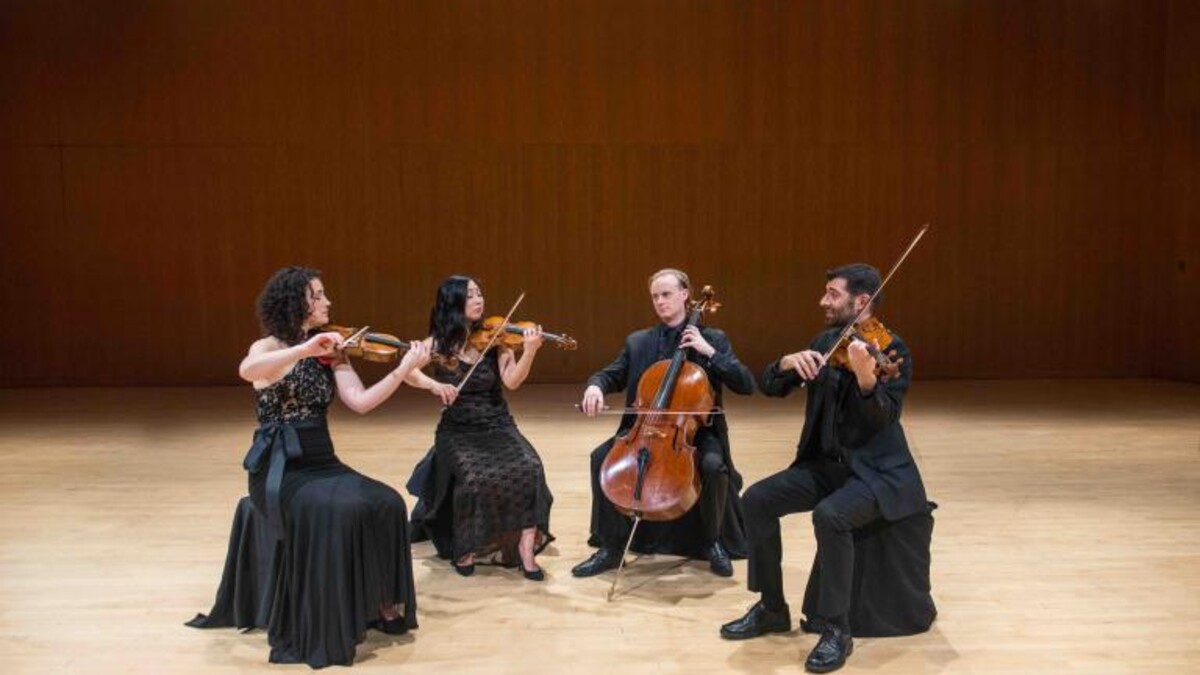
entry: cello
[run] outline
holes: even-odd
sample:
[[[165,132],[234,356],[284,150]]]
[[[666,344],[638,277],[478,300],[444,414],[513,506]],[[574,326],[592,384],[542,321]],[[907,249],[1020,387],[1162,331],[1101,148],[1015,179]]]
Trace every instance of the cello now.
[[[599,481],[603,493],[619,511],[635,519],[624,551],[626,556],[640,521],[669,521],[681,517],[696,504],[701,490],[700,474],[695,464],[695,435],[700,426],[709,424],[715,411],[715,396],[705,369],[687,360],[688,348],[678,348],[671,359],[659,360],[644,371],[638,381],[636,399],[632,410],[637,416],[635,423],[625,434],[616,438],[600,469]],[[715,293],[710,285],[700,290],[700,300],[692,302],[685,326],[696,326],[703,314],[716,312],[721,304],[714,301]],[[608,598],[611,602],[624,566],[624,554]]]

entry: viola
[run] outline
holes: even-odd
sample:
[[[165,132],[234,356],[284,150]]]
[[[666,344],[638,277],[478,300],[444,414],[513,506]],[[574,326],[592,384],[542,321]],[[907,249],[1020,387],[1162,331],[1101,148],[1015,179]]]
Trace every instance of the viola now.
[[[880,286],[873,292],[861,311],[843,329],[829,350],[825,351],[823,362],[848,367],[849,361],[847,348],[850,340],[858,339],[866,343],[870,352],[877,362],[877,375],[884,379],[894,377],[899,371],[900,359],[894,359],[881,352],[892,342],[891,333],[874,318],[865,318],[870,311],[875,300],[929,229],[930,225],[926,223],[918,232],[881,282]],[[803,388],[809,383],[802,381],[799,387]],[[874,347],[877,341],[880,348]]]
[[[524,340],[523,336],[525,331],[535,329],[537,324],[531,321],[506,321],[504,317],[494,316],[486,319],[471,333],[467,341],[470,346],[481,352],[490,344],[502,345],[516,351],[523,348]],[[542,337],[560,349],[569,350],[577,350],[578,344],[576,340],[564,334],[558,334],[543,332]]]
[[[858,322],[849,332],[844,333],[832,350],[828,362],[833,366],[849,370],[848,345],[853,341],[863,342],[876,362],[875,374],[881,380],[886,381],[898,376],[903,358],[897,358],[895,350],[887,352],[887,348],[891,345],[893,338],[889,330],[874,316]]]

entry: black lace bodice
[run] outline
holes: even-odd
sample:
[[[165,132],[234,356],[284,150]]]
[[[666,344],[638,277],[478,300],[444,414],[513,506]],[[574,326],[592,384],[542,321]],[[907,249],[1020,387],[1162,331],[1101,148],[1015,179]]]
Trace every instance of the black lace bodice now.
[[[290,372],[277,382],[257,392],[257,415],[259,423],[286,422],[325,418],[335,390],[332,368],[322,364],[315,358],[306,358],[297,362]]]
[[[500,377],[497,350],[492,350],[484,358],[461,391],[454,404],[443,411],[442,424],[479,427],[513,424],[503,393],[503,383]],[[435,363],[431,375],[436,381],[457,385],[471,368],[471,364],[461,360],[456,369],[447,369]]]

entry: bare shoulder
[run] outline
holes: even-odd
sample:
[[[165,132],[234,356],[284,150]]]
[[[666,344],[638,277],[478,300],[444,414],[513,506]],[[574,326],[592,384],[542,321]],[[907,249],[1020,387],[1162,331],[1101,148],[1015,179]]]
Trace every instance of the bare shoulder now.
[[[284,342],[273,336],[266,336],[252,343],[248,351],[249,355],[263,354],[287,348],[288,346]]]

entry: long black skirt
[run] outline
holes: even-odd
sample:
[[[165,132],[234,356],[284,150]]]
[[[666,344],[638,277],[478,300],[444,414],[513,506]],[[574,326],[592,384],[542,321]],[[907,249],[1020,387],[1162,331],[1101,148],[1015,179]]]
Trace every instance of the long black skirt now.
[[[417,627],[415,592],[407,531],[407,509],[396,490],[354,471],[336,459],[326,429],[300,430],[304,456],[287,462],[281,492],[283,539],[276,541],[270,533],[265,515],[265,468],[250,476],[250,496],[238,502],[223,574],[212,611],[187,623],[195,627],[266,628],[271,649],[269,660],[276,663],[305,663],[314,668],[353,664],[356,645],[362,642],[369,627],[396,633]],[[380,616],[381,607],[403,605],[400,620],[383,623]]]

